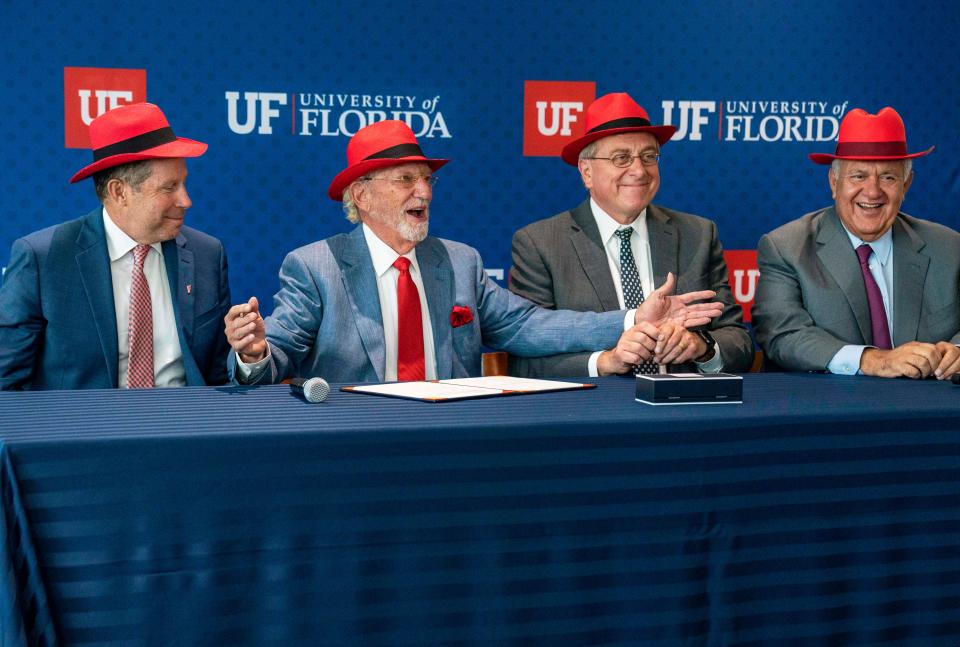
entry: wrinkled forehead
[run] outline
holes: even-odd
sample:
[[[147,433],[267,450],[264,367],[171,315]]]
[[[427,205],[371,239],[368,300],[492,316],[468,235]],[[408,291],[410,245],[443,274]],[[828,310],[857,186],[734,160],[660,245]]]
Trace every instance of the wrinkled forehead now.
[[[421,162],[410,162],[381,169],[371,174],[371,177],[386,177],[391,178],[406,175],[430,176],[432,172],[428,164]]]
[[[656,139],[652,134],[645,132],[633,132],[614,135],[598,140],[598,154],[602,156],[616,152],[621,152],[636,153],[647,150],[651,150],[655,151],[659,149],[658,143]]]

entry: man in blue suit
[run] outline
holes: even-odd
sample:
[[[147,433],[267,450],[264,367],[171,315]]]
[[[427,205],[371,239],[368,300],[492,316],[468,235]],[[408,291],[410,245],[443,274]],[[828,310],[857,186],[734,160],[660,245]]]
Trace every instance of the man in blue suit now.
[[[187,172],[184,158],[202,156],[208,145],[176,136],[158,106],[142,103],[118,107],[93,120],[89,128],[94,161],[73,176],[72,183],[92,175],[101,206],[83,217],[30,234],[14,243],[0,295],[0,389],[86,389],[221,384],[227,381],[226,361],[229,350],[220,324],[230,306],[226,257],[220,241],[183,225],[184,213],[192,205],[185,187]]]
[[[292,376],[323,376],[332,381],[381,381],[437,379],[480,375],[481,344],[526,356],[615,347],[617,372],[626,372],[639,361],[641,337],[634,326],[669,318],[697,326],[720,314],[722,303],[697,304],[693,301],[714,297],[712,290],[671,297],[672,280],[637,311],[575,313],[542,309],[496,285],[485,273],[479,254],[467,245],[426,236],[435,171],[449,160],[425,158],[410,128],[401,121],[381,121],[358,131],[347,146],[347,168],[337,175],[327,192],[332,199],[343,202],[349,221],[361,224],[352,231],[298,249],[287,255],[280,272],[281,285],[272,317],[262,320],[256,300],[232,307],[225,320],[227,337],[239,357],[235,374],[240,383],[273,383]]]

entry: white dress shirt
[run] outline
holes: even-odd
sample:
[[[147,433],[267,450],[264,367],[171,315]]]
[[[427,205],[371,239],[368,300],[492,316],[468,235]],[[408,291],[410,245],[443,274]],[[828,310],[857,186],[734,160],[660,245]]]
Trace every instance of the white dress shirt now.
[[[397,381],[398,331],[397,285],[400,272],[392,265],[398,258],[398,253],[377,237],[367,225],[362,224],[363,231],[372,260],[377,280],[379,298],[384,331],[385,359],[384,379],[388,382]],[[425,292],[415,250],[403,255],[410,260],[409,273],[419,293],[424,339],[425,376],[427,380],[437,379],[435,351],[430,317]]]
[[[170,387],[186,385],[181,346],[179,342],[168,277],[165,266],[161,243],[153,243],[144,263],[144,274],[149,285],[153,320],[154,374],[156,387]],[[117,329],[118,353],[118,382],[120,388],[127,388],[129,352],[128,329],[133,262],[133,249],[139,244],[117,226],[104,208],[103,219],[110,263]]]
[[[645,298],[655,290],[650,244],[645,209],[639,215],[630,225],[623,225],[608,214],[591,198],[590,202],[591,210],[599,231],[606,253],[619,305],[622,310],[625,306],[620,267],[620,251],[621,239],[615,235],[618,230],[628,227],[634,229],[630,238],[632,253]],[[696,362],[698,369],[704,373],[714,373],[722,370],[722,359],[718,348],[715,348],[714,356],[704,362]],[[601,352],[594,352],[587,363],[590,376],[598,376],[596,363]],[[633,325],[632,317],[625,325],[625,330]]]
[[[377,237],[367,225],[363,224],[362,229],[372,260],[377,282],[384,336],[385,361],[384,380],[388,382],[397,381],[398,328],[397,286],[399,271],[393,265],[399,256],[397,252]],[[425,379],[430,380],[437,379],[435,348],[429,311],[415,249],[404,256],[410,260],[409,271],[419,293],[424,340]],[[254,381],[266,368],[269,358],[269,346],[267,356],[256,363],[244,363],[237,355],[237,380],[243,383]]]

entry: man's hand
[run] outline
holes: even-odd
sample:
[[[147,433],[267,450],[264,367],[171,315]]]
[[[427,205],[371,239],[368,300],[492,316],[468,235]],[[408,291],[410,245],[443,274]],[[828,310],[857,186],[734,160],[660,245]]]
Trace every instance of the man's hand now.
[[[712,289],[676,295],[671,295],[676,286],[676,279],[672,273],[668,273],[667,279],[661,287],[653,291],[636,310],[635,323],[648,322],[658,327],[667,321],[673,321],[686,328],[708,325],[711,320],[721,315],[723,310],[723,302],[693,303],[693,302],[713,298],[717,295]]]
[[[943,366],[945,371],[951,368],[956,372],[960,353],[950,344],[953,350],[945,349],[951,353],[948,363],[943,364],[945,348],[940,346],[946,342],[936,344],[912,341],[890,350],[874,348],[866,348],[861,356],[860,369],[866,375],[882,377],[907,377],[915,379],[925,378],[933,374]]]
[[[253,363],[263,359],[267,356],[268,345],[265,338],[265,329],[264,322],[259,312],[258,301],[256,297],[251,297],[248,303],[232,306],[224,318],[226,336],[231,346],[241,360],[245,363]]]
[[[703,339],[698,335],[689,331],[678,322],[670,320],[659,327],[659,335],[654,352],[654,360],[660,365],[679,364],[691,361],[703,355],[707,351],[707,346]]]
[[[934,373],[938,380],[943,380],[949,379],[960,370],[960,348],[953,344],[947,341],[940,341],[935,344],[936,348],[941,354],[941,360]]]
[[[600,376],[616,374],[623,374],[631,371],[638,364],[650,359],[656,346],[658,333],[657,328],[646,322],[641,322],[623,333],[620,338],[616,347],[600,354],[597,360],[597,371]]]

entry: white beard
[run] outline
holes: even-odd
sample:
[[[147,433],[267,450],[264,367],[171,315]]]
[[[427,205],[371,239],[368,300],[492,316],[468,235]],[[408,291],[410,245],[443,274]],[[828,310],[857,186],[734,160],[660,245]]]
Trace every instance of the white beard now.
[[[409,224],[402,216],[400,220],[397,224],[397,228],[401,236],[408,241],[418,243],[423,241],[427,236],[428,232],[429,222],[414,224]]]

